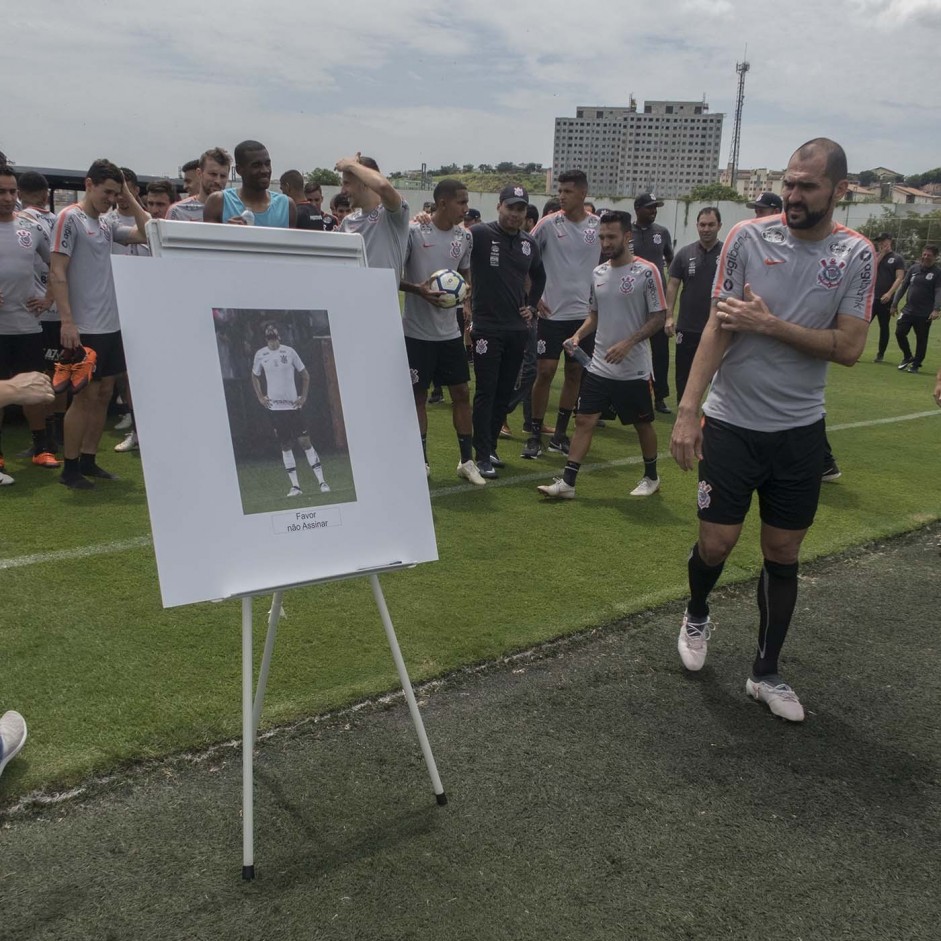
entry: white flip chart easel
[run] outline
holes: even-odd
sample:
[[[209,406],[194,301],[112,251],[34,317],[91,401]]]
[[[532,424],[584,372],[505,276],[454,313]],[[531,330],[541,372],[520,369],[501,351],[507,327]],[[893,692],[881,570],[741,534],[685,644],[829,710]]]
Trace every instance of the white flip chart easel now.
[[[400,320],[396,281],[391,271],[367,268],[360,235],[165,221],[147,223],[152,259],[115,255],[113,267],[136,418],[163,603],[166,607],[209,600],[242,599],[243,879],[254,879],[253,753],[286,591],[341,579],[367,578],[401,682],[438,805],[447,802],[378,576],[438,558],[434,530]],[[327,316],[355,491],[319,499],[309,510],[298,504],[268,512],[245,512],[213,318],[217,309]],[[257,685],[253,669],[253,600],[273,591]],[[291,523],[292,516],[317,519],[317,527]],[[179,421],[198,406],[200,422]],[[172,348],[172,365],[159,355]]]

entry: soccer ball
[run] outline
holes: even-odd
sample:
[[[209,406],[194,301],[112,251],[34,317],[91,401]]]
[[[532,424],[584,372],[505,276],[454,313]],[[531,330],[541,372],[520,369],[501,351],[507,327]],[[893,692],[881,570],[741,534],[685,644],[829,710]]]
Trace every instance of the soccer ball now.
[[[432,274],[429,280],[430,286],[432,290],[443,292],[438,301],[439,305],[448,308],[452,308],[463,302],[467,294],[468,286],[463,277],[457,272],[451,269],[442,269]]]

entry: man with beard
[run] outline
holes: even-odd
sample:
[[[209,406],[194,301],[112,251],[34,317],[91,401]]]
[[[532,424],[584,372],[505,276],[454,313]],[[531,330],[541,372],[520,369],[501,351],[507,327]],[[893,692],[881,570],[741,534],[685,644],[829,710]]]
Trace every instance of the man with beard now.
[[[237,145],[234,152],[236,170],[243,181],[239,189],[229,188],[211,194],[206,201],[204,212],[204,221],[209,222],[284,228],[296,228],[296,207],[293,200],[281,193],[275,193],[269,190],[271,179],[271,160],[266,147],[258,141],[246,140]],[[252,214],[249,218],[244,217],[247,210]]]
[[[212,194],[224,190],[227,184],[231,163],[231,157],[224,149],[217,147],[206,151],[200,157],[197,170],[198,189],[196,193],[172,205],[166,215],[167,220],[203,222],[205,206]]]
[[[875,284],[874,248],[862,235],[833,222],[834,207],[847,191],[847,163],[843,147],[823,137],[800,146],[788,162],[783,184],[784,213],[735,225],[723,245],[713,292],[713,305],[674,425],[670,450],[683,471],[699,464],[698,506],[699,534],[688,560],[690,596],[677,643],[683,665],[692,672],[703,668],[711,629],[707,599],[741,533],[755,491],[759,499],[763,562],[758,585],[759,625],[757,651],[745,692],[785,720],[802,721],[805,713],[796,694],[780,676],[778,660],[797,600],[799,549],[816,513],[824,461],[824,391],[828,362],[852,366],[865,346]],[[699,405],[711,382],[709,393],[700,416]]]

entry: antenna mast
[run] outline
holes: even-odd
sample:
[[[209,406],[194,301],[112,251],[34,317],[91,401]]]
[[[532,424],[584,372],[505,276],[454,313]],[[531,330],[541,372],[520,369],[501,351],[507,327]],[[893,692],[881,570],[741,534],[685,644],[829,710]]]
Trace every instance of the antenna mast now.
[[[730,186],[736,189],[741,135],[741,124],[744,99],[744,91],[746,75],[750,68],[750,64],[747,59],[736,63],[736,71],[738,75],[738,88],[729,167]],[[745,55],[747,56],[747,45]]]

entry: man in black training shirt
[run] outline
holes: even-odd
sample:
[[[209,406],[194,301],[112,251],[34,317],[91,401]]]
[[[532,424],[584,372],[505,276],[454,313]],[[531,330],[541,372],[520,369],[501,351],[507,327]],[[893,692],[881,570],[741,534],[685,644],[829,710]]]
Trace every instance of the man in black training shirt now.
[[[665,204],[650,193],[639,195],[634,201],[635,219],[632,230],[632,250],[634,255],[653,263],[661,273],[662,286],[666,289],[665,264],[670,264],[674,257],[670,233],[666,228],[656,223],[657,209]],[[657,412],[669,414],[670,410],[664,401],[669,394],[669,338],[663,330],[651,336],[650,342],[653,362],[655,407]]]
[[[522,186],[508,185],[500,192],[496,222],[472,225],[473,248],[471,256],[472,312],[472,343],[476,388],[473,406],[474,449],[478,467],[483,478],[497,477],[494,467],[496,444],[514,389],[529,335],[528,327],[545,287],[546,277],[537,243],[523,229],[528,203],[528,194]],[[527,276],[532,282],[527,297]]]
[[[878,321],[879,329],[878,352],[873,362],[883,363],[890,336],[890,306],[896,291],[905,277],[905,259],[893,250],[893,240],[890,233],[884,231],[873,240],[877,253],[877,270],[872,322]]]
[[[676,338],[675,357],[676,401],[681,401],[695,354],[710,314],[712,288],[722,242],[717,239],[721,225],[721,217],[718,207],[705,207],[699,211],[697,218],[698,241],[685,246],[678,251],[670,265],[666,296],[667,304],[665,334]],[[680,283],[683,287],[680,299],[678,323],[672,318]]]
[[[937,267],[938,249],[936,245],[926,245],[922,252],[920,262],[911,266],[896,291],[892,303],[891,314],[896,315],[901,298],[907,294],[906,303],[898,320],[896,338],[904,358],[897,369],[915,373],[919,372],[927,350],[928,336],[931,324],[941,313],[941,268]],[[916,349],[913,357],[907,337],[912,329],[916,335]]]

